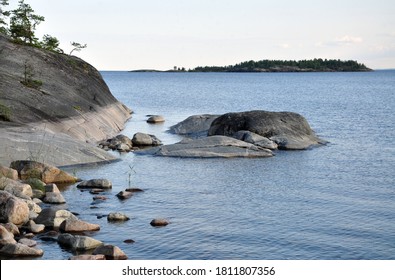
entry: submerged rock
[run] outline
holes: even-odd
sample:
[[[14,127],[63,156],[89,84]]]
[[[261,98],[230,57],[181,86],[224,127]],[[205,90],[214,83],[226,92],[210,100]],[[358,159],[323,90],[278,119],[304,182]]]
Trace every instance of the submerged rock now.
[[[122,213],[117,212],[113,212],[108,214],[107,219],[108,221],[113,222],[126,221],[130,219],[128,216]]]
[[[208,136],[219,135],[231,136],[240,130],[252,132],[267,138],[277,143],[279,149],[290,149],[294,150],[305,149],[313,145],[324,144],[325,142],[317,137],[304,117],[296,113],[288,112],[249,111],[248,112],[232,113],[225,114],[214,120],[208,132]]]
[[[150,223],[151,226],[156,227],[161,227],[166,226],[170,223],[165,219],[161,218],[157,219],[153,219]]]
[[[133,196],[133,192],[126,191],[123,191],[119,192],[116,196],[120,199],[127,199]]]
[[[158,156],[181,157],[209,158],[220,157],[226,158],[237,157],[270,157],[274,155],[269,149],[265,149],[246,142],[229,137],[223,136],[214,136],[198,139],[187,139],[175,144],[168,145],[137,152],[141,154],[149,154]]]

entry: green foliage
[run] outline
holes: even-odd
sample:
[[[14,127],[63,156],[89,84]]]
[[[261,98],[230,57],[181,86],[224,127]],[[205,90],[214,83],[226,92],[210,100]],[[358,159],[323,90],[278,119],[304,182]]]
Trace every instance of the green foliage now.
[[[274,60],[248,61],[233,65],[224,67],[218,66],[213,66],[197,67],[190,71],[195,72],[296,72],[335,71],[367,71],[371,70],[363,64],[350,60],[346,61],[336,60],[311,59],[313,60],[301,60],[297,61],[293,60]]]
[[[7,121],[7,122],[11,121],[11,109],[5,105],[4,106],[1,102],[0,105],[0,122],[1,120],[3,121]]]
[[[44,17],[39,15],[34,14],[34,11],[29,4],[24,3],[24,0],[20,0],[19,5],[17,9],[11,11],[12,15],[10,19],[10,33],[12,38],[17,42],[23,43],[31,45],[38,45],[38,40],[35,36],[35,32],[37,25],[44,21]]]
[[[9,5],[8,0],[1,0],[0,3],[0,33],[5,34],[7,34],[7,30],[6,25],[7,27],[6,19],[10,14],[10,12],[8,11],[3,10],[4,8],[2,7]]]
[[[87,44],[83,44],[76,42],[71,42],[71,44],[73,48],[70,53],[70,55],[75,51],[77,51],[78,52],[87,47]]]
[[[35,175],[31,177],[33,178],[30,178],[24,181],[24,182],[32,187],[32,189],[36,189],[41,191],[45,193],[45,186],[46,184],[40,180],[41,176],[42,175],[37,172],[36,173],[38,174],[33,174]]]
[[[63,49],[62,51],[59,47],[60,42],[57,38],[47,34],[45,35],[44,35],[43,39],[40,43],[40,44],[42,48],[47,50],[56,52],[61,53],[63,53]]]
[[[20,82],[27,87],[35,89],[40,89],[43,83],[42,81],[34,79],[34,71],[33,66],[26,61],[25,60],[24,67],[24,71],[23,76],[24,74],[24,79]]]

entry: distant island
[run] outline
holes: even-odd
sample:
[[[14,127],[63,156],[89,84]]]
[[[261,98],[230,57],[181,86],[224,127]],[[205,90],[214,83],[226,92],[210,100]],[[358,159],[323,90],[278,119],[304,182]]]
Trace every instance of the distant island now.
[[[234,65],[224,66],[199,66],[193,69],[186,70],[184,67],[180,68],[175,66],[173,69],[165,71],[153,70],[135,70],[129,72],[354,72],[373,71],[363,64],[353,60],[327,59],[320,59],[302,60],[297,61],[295,60],[266,60],[254,61],[252,60],[239,63]]]

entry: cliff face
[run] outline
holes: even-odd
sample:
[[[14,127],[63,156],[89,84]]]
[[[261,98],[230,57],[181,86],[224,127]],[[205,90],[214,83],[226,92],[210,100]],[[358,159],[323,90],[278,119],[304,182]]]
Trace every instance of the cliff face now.
[[[94,143],[100,140],[113,136],[123,129],[125,121],[130,117],[131,111],[114,97],[96,69],[79,58],[55,53],[32,47],[15,44],[0,34],[0,129],[2,129],[1,146],[5,147],[4,141],[9,141],[16,138],[15,131],[26,131],[26,137],[21,134],[21,138],[30,138],[34,132],[40,141],[47,142],[56,138],[79,140],[84,146],[86,152],[86,142]],[[89,162],[96,162],[95,158],[85,159],[81,162],[77,159],[49,163],[57,165],[64,165]],[[4,153],[13,154],[10,150],[4,151],[0,149],[0,163],[8,162],[4,158]],[[6,132],[13,128],[13,137],[7,137]],[[18,143],[14,143],[13,149],[18,149]],[[97,153],[92,145],[92,155]],[[8,143],[9,148],[12,149],[12,145]],[[22,152],[19,157],[25,156]]]

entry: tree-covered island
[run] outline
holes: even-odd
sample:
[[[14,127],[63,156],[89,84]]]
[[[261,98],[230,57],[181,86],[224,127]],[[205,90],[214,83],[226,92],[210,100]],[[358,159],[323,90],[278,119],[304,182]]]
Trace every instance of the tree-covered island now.
[[[228,66],[211,66],[197,67],[191,70],[191,72],[347,72],[368,71],[372,71],[363,64],[356,61],[350,60],[345,61],[332,59],[320,59],[302,60],[297,61],[293,60],[267,60],[254,61],[252,60]]]
[[[131,72],[352,72],[373,71],[363,64],[353,60],[327,59],[315,58],[317,59],[303,60],[267,60],[254,61],[252,60],[233,65],[225,66],[199,66],[193,69],[186,70],[183,66],[182,68],[175,66],[172,70],[163,71],[147,69],[130,71]]]

